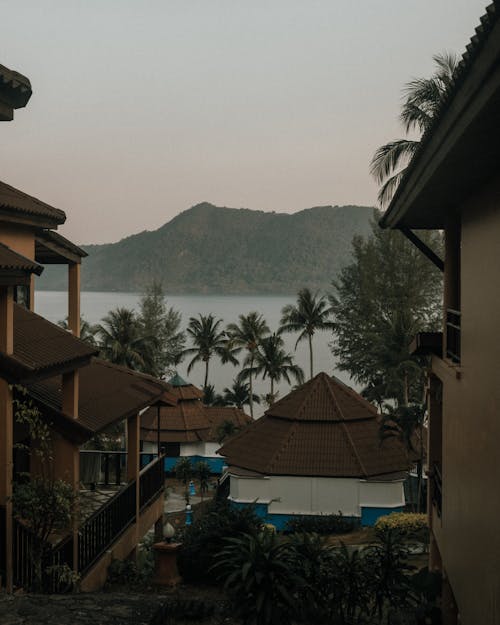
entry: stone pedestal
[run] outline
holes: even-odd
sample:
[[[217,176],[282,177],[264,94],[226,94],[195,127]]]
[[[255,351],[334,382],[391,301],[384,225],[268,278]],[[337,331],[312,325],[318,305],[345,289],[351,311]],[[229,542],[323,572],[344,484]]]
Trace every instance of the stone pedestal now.
[[[181,582],[181,578],[178,571],[177,564],[177,556],[178,552],[181,547],[181,543],[173,543],[157,542],[153,546],[155,557],[155,571],[153,583],[162,586],[174,586]]]

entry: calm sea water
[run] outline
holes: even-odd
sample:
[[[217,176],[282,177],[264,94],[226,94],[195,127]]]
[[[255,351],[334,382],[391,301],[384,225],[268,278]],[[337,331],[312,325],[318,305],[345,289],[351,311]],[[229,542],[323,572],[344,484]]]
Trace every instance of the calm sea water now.
[[[222,318],[225,324],[237,321],[239,314],[246,314],[252,311],[258,311],[263,315],[272,331],[278,328],[282,308],[287,304],[294,302],[293,298],[280,296],[186,296],[169,296],[166,303],[182,313],[182,324],[184,329],[188,325],[189,318],[198,314],[213,314],[218,318]],[[98,323],[112,308],[121,307],[138,308],[140,295],[131,293],[91,292],[81,292],[81,309],[83,318],[91,324]],[[35,298],[35,311],[55,323],[67,316],[67,297],[65,292],[45,291],[37,291]],[[334,374],[345,382],[350,383],[349,378],[345,373],[337,371],[328,344],[331,338],[329,332],[315,334],[313,341],[315,372],[324,371],[330,374]],[[240,369],[229,364],[223,365],[215,359],[210,363],[209,382],[213,384],[218,392],[222,392],[224,387],[230,386]],[[309,356],[307,343],[303,342],[295,349],[296,335],[290,334],[283,337],[288,351],[294,353],[296,361],[303,369],[307,377],[309,369]],[[179,368],[179,374],[198,386],[202,386],[204,377],[204,366],[197,365],[187,374],[187,363],[183,362]],[[258,379],[255,384],[255,392],[260,394],[269,393],[269,381]],[[282,382],[277,389],[281,397],[289,391],[289,386]]]

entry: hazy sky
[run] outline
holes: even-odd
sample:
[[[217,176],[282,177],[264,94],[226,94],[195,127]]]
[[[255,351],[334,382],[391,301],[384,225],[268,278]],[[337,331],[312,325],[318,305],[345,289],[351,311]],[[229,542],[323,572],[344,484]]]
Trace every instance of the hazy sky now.
[[[184,209],[203,200],[226,206],[293,212],[306,207],[329,204],[375,204],[376,188],[367,171],[375,147],[400,135],[398,116],[402,85],[412,77],[432,74],[432,54],[448,49],[462,53],[487,4],[485,0],[0,0],[2,19],[0,62],[29,76],[34,93],[26,109],[16,112],[14,122],[0,124],[0,179],[67,211],[68,221],[60,231],[79,243],[114,241],[138,231],[157,228]]]

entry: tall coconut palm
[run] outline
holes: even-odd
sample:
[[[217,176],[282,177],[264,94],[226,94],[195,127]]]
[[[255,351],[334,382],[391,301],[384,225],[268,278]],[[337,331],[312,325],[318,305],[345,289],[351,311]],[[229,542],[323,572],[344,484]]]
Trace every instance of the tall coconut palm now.
[[[250,393],[250,384],[237,379],[234,379],[231,388],[227,387],[223,389],[223,394],[222,398],[225,406],[235,406],[241,410],[245,404],[253,405],[251,402],[260,403],[260,399],[258,395]]]
[[[208,387],[209,362],[214,355],[218,356],[224,365],[227,361],[237,366],[238,362],[234,355],[234,352],[229,343],[225,332],[220,330],[220,325],[223,323],[221,319],[216,320],[212,314],[206,315],[199,314],[197,318],[191,317],[186,331],[192,340],[193,347],[183,350],[183,355],[194,355],[188,366],[187,371],[189,374],[196,362],[203,362],[205,366],[204,388]]]
[[[307,339],[309,344],[310,366],[310,377],[313,378],[313,350],[312,339],[316,331],[324,331],[333,329],[333,322],[330,320],[331,310],[326,296],[320,296],[318,292],[313,294],[308,288],[303,288],[298,293],[296,306],[291,304],[286,306],[282,309],[282,316],[280,324],[279,333],[290,332],[298,332],[300,333],[295,345],[295,350],[299,342]]]
[[[429,78],[417,78],[406,84],[403,92],[404,96],[400,119],[407,135],[413,130],[421,136],[430,126],[440,108],[444,96],[450,87],[455,70],[458,64],[458,57],[451,53],[441,53],[433,57],[436,67],[434,74]],[[409,162],[414,155],[420,143],[419,139],[404,138],[387,143],[376,150],[371,162],[370,172],[381,186],[378,196],[379,201],[382,206],[387,205],[403,176]]]
[[[247,353],[244,363],[245,366],[248,366],[250,371],[253,370],[255,354],[260,342],[270,331],[268,326],[262,315],[254,311],[244,315],[239,315],[239,323],[232,323],[227,326],[227,333],[230,340],[231,344],[240,349],[245,349]],[[253,376],[251,372],[248,379],[249,381],[249,401],[250,413],[253,419],[253,403],[255,395],[253,393]]]
[[[270,336],[262,339],[256,352],[254,358],[254,365],[252,369],[248,367],[242,370],[239,377],[242,380],[246,379],[251,375],[262,375],[263,379],[269,378],[270,382],[269,404],[273,402],[275,398],[275,384],[280,382],[283,379],[291,385],[291,377],[299,384],[303,383],[304,377],[303,369],[293,362],[293,356],[283,349],[284,343],[282,338],[278,334],[274,333]]]
[[[143,370],[145,363],[145,355],[149,347],[147,337],[143,337],[140,324],[133,310],[121,308],[110,311],[103,319],[101,324],[97,326],[97,334],[100,339],[99,347],[104,358],[115,364],[122,365],[137,370]]]

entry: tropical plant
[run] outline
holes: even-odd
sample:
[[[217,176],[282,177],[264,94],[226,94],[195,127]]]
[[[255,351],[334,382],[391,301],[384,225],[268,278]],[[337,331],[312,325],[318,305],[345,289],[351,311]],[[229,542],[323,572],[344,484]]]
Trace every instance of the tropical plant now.
[[[204,388],[208,386],[209,362],[214,355],[218,356],[223,364],[229,362],[237,366],[238,361],[235,357],[227,338],[225,332],[219,329],[223,319],[216,320],[212,314],[206,315],[199,314],[198,318],[190,317],[187,333],[190,337],[192,341],[193,347],[183,350],[183,355],[193,355],[193,359],[189,362],[187,370],[188,374],[197,362],[203,362],[205,366]]]
[[[423,542],[428,542],[429,534],[428,518],[426,514],[401,512],[379,517],[374,526],[375,532],[378,537],[382,538],[386,532],[396,530],[403,539],[414,540],[420,540]]]
[[[175,478],[181,481],[184,487],[184,494],[187,505],[190,499],[189,494],[189,483],[193,476],[193,467],[189,458],[185,457],[180,457],[173,468]]]
[[[333,327],[333,323],[330,319],[331,315],[330,307],[326,296],[320,296],[318,292],[314,293],[308,288],[303,288],[298,293],[296,305],[289,304],[282,309],[282,316],[280,324],[279,333],[289,332],[300,333],[295,345],[295,350],[301,341],[308,340],[310,361],[310,377],[313,378],[313,344],[312,340],[316,331],[331,331]]]
[[[43,585],[44,569],[44,562],[51,548],[48,539],[54,531],[62,531],[70,529],[75,517],[77,499],[77,495],[73,490],[72,484],[54,477],[53,448],[50,426],[38,408],[28,397],[25,389],[16,387],[13,405],[15,421],[28,430],[30,444],[17,443],[16,448],[27,454],[32,460],[31,464],[37,466],[37,473],[17,475],[13,485],[12,504],[15,517],[22,523],[27,525],[33,534],[33,539],[29,556],[33,564],[33,590],[41,592]]]
[[[100,339],[100,347],[102,356],[113,363],[137,370],[143,371],[146,366],[146,355],[148,351],[148,338],[143,335],[140,321],[134,311],[123,307],[111,311],[104,317],[101,324],[97,326],[97,333]]]
[[[355,237],[353,241],[352,262],[341,270],[338,279],[332,284],[336,292],[330,296],[334,327],[333,341],[330,345],[339,369],[348,372],[355,382],[364,386],[369,399],[381,405],[386,400],[394,400],[399,405],[420,402],[423,396],[426,358],[410,354],[410,343],[418,332],[434,330],[440,328],[441,310],[441,274],[400,232],[380,229],[374,219],[371,234],[368,238]],[[439,247],[441,243],[440,235],[425,232],[422,236],[430,246]]]
[[[203,388],[203,397],[202,401],[205,406],[220,406],[224,405],[224,401],[222,396],[215,391],[215,386],[210,384]]]
[[[202,500],[204,496],[208,490],[211,477],[211,472],[210,467],[208,463],[204,461],[200,461],[195,464],[193,471],[194,477],[199,481],[200,492]]]
[[[211,584],[218,583],[218,578],[211,569],[216,555],[224,547],[224,539],[233,536],[237,536],[242,533],[251,534],[256,533],[259,529],[262,521],[255,513],[252,506],[237,510],[227,499],[214,499],[208,506],[203,515],[194,520],[193,524],[186,528],[182,538],[183,548],[179,555],[179,570],[184,580],[189,583],[200,582]]]
[[[97,346],[96,338],[96,334],[98,330],[98,326],[92,325],[88,322],[82,317],[80,319],[80,339],[83,340],[93,346]],[[58,325],[65,330],[69,330],[68,321],[68,316],[63,320],[58,321]]]
[[[152,282],[139,302],[140,312],[138,319],[141,335],[147,338],[144,357],[145,363],[143,368],[144,372],[157,377],[162,377],[171,374],[180,361],[185,342],[185,334],[180,330],[181,314],[166,304],[164,291],[161,282]]]
[[[225,440],[230,437],[237,433],[239,429],[233,421],[228,420],[224,420],[218,425],[216,430],[217,440],[220,444]]]
[[[294,570],[292,552],[289,543],[281,541],[274,532],[264,530],[256,535],[245,534],[235,537],[230,537],[225,540],[225,546],[216,558],[214,568],[224,581],[224,587],[232,599],[234,609],[246,625],[287,625],[291,623],[292,616],[298,611],[294,591],[305,582]]]
[[[290,385],[293,378],[298,384],[302,384],[304,379],[303,371],[300,366],[294,363],[292,355],[286,352],[283,348],[284,344],[283,339],[275,333],[270,336],[262,339],[254,356],[254,364],[252,368],[248,367],[242,370],[239,376],[239,380],[244,380],[250,377],[250,375],[261,375],[264,379],[269,378],[270,382],[270,393],[268,397],[268,403],[272,403],[275,398],[275,384],[280,382],[283,378]]]
[[[294,515],[287,523],[285,527],[285,531],[291,534],[310,533],[320,535],[345,534],[351,532],[359,526],[359,522],[348,517],[344,517],[340,511],[338,514],[329,514],[309,516],[304,516]]]
[[[424,428],[426,413],[426,408],[425,404],[413,404],[409,405],[400,405],[395,408],[389,405],[385,405],[380,426],[380,437],[382,441],[389,438],[395,438],[400,441],[409,455],[417,458],[416,462],[417,466],[417,477],[418,491],[416,499],[417,505],[417,512],[421,512],[422,498],[423,476],[423,466],[425,459],[424,436]]]
[[[407,135],[414,130],[421,135],[429,128],[441,106],[443,99],[451,84],[453,75],[458,64],[458,59],[456,55],[449,53],[443,53],[433,56],[436,67],[434,74],[429,78],[419,78],[411,80],[404,88],[404,99],[400,119]],[[377,149],[372,159],[370,172],[381,186],[378,197],[380,204],[385,206],[390,200],[405,173],[407,165],[414,155],[420,143],[418,139],[405,138],[389,142]]]
[[[228,324],[226,332],[232,345],[241,349],[245,349],[247,353],[243,364],[251,370],[248,378],[249,382],[249,400],[250,414],[253,419],[253,404],[256,396],[253,392],[253,375],[251,372],[253,369],[255,356],[259,345],[261,341],[270,331],[262,315],[254,311],[244,315],[239,315],[239,323]]]
[[[248,405],[253,406],[253,403],[260,403],[260,399],[258,395],[251,393],[251,388],[249,384],[235,378],[231,388],[225,387],[223,390],[223,394],[222,399],[225,406],[235,406],[240,409],[242,409],[244,405]]]

